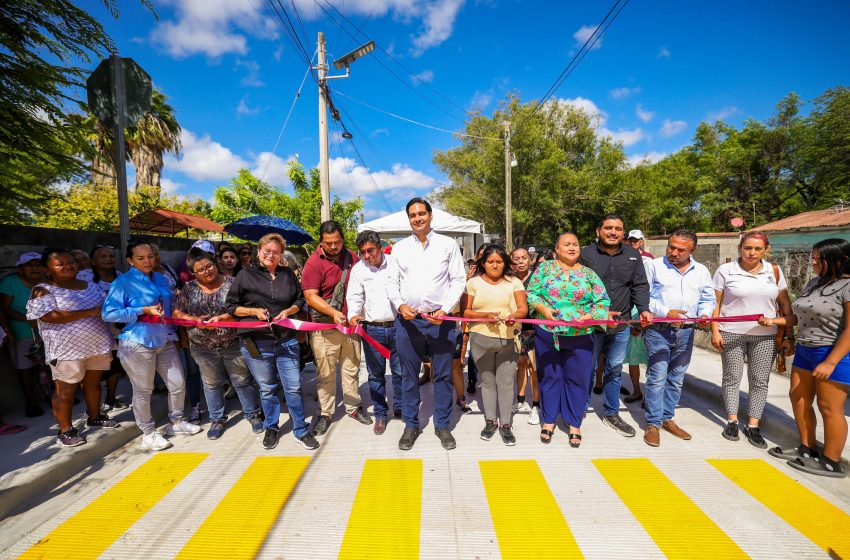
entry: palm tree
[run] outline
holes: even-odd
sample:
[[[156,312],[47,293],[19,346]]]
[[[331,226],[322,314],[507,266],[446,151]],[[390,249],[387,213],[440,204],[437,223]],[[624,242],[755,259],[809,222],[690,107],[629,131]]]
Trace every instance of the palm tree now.
[[[68,116],[68,120],[77,131],[83,141],[78,146],[78,153],[91,163],[91,181],[95,186],[108,185],[115,185],[116,180],[114,159],[112,131],[98,120],[91,112],[87,110],[86,114],[72,114]]]
[[[166,101],[166,95],[154,88],[152,95],[152,103],[151,110],[140,119],[136,126],[126,129],[126,139],[128,152],[136,170],[136,185],[153,186],[160,187],[161,173],[163,166],[163,154],[168,151],[178,156],[182,149],[180,138],[181,128],[175,117],[174,110]]]

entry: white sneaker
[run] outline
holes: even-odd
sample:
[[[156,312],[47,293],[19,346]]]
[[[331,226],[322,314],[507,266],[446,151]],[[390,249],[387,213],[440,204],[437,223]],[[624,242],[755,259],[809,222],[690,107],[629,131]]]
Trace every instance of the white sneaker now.
[[[201,427],[181,419],[170,424],[166,428],[166,435],[193,435],[202,431]]]
[[[152,451],[158,451],[166,449],[173,445],[165,439],[158,431],[154,431],[143,436],[140,446],[143,449],[148,449]]]
[[[529,404],[525,401],[517,405],[515,405],[514,412],[516,413],[527,414],[531,412],[531,408]]]
[[[527,423],[531,425],[536,425],[540,424],[539,407],[532,407],[529,413],[529,417]]]

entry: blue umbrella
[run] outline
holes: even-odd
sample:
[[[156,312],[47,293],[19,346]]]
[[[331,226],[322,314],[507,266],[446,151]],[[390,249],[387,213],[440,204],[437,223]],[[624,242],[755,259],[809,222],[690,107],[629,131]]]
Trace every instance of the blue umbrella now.
[[[314,241],[308,232],[299,226],[285,219],[272,216],[255,215],[232,222],[224,227],[225,231],[242,239],[256,241],[266,234],[273,233],[280,234],[290,245],[301,245]]]

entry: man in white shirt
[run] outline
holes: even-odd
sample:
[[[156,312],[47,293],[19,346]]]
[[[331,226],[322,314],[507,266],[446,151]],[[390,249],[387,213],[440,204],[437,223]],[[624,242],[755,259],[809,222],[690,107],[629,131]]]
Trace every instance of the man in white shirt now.
[[[648,355],[645,407],[647,426],[643,440],[649,445],[655,447],[660,446],[660,430],[662,429],[683,440],[691,440],[691,435],[676,424],[673,419],[680,397],[685,373],[689,366],[693,347],[694,323],[654,323],[643,332]],[[689,230],[681,229],[673,232],[669,238],[665,256],[653,260],[647,267],[647,279],[650,291],[649,311],[655,316],[671,318],[688,317],[708,318],[712,313],[716,304],[711,275],[706,267],[690,258],[697,246],[697,235]]]
[[[396,344],[395,318],[398,312],[388,298],[386,287],[392,254],[384,255],[381,250],[381,239],[375,231],[367,230],[358,234],[355,242],[358,248],[360,260],[351,270],[346,296],[349,325],[361,324],[368,335],[390,350],[390,368],[392,377],[393,399],[393,414],[395,418],[402,418],[402,371]],[[388,408],[385,377],[387,360],[372,346],[364,343],[363,347],[368,373],[368,379],[371,398],[373,402],[375,418],[374,433],[380,435],[384,433],[388,419]]]
[[[410,450],[419,434],[419,410],[420,400],[418,376],[423,357],[430,356],[432,365],[435,397],[434,427],[444,449],[455,449],[456,443],[449,429],[449,423],[454,395],[452,380],[452,364],[455,341],[455,323],[440,319],[456,306],[465,288],[466,272],[460,251],[455,241],[448,237],[438,234],[431,229],[432,209],[428,201],[417,197],[407,202],[406,209],[413,234],[394,245],[386,294],[398,313],[396,320],[396,342],[401,364],[403,397],[402,414],[406,426],[398,447],[403,450]]]

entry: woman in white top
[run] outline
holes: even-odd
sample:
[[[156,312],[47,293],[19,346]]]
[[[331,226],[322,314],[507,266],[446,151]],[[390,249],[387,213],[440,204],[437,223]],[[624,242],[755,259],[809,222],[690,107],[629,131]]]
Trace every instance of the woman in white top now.
[[[47,249],[42,256],[42,263],[50,277],[50,282],[36,285],[27,304],[27,319],[38,321],[38,327],[45,345],[45,357],[50,366],[56,386],[52,400],[53,413],[59,425],[58,443],[67,446],[76,446],[85,443],[86,439],[76,429],[71,422],[74,394],[81,382],[88,412],[87,425],[114,429],[119,425],[100,412],[101,376],[110,366],[113,341],[109,326],[101,319],[101,307],[106,295],[97,285],[77,279],[77,265],[71,252],[58,249]]]
[[[508,255],[501,246],[491,244],[486,246],[476,268],[476,274],[467,281],[467,301],[463,316],[467,318],[496,320],[490,323],[480,322],[471,323],[469,336],[471,353],[478,370],[484,407],[485,427],[481,434],[482,439],[489,440],[498,429],[504,444],[515,445],[516,440],[511,430],[512,409],[515,387],[517,361],[519,357],[517,335],[520,327],[513,321],[527,317],[528,310],[523,283],[513,275]]]
[[[745,354],[747,358],[749,387],[748,426],[741,429],[751,445],[766,449],[766,443],[759,431],[759,420],[766,404],[770,372],[776,353],[777,326],[762,326],[756,321],[746,322],[712,323],[712,345],[721,353],[723,373],[722,382],[724,401],[728,422],[722,436],[732,442],[740,439],[738,422],[739,394]],[[739,258],[718,267],[713,280],[717,303],[713,316],[722,317],[759,314],[769,318],[777,318],[777,307],[782,317],[791,317],[792,311],[785,278],[779,267],[764,260],[770,245],[766,235],[756,232],[744,233],[739,243]],[[782,340],[789,354],[794,352],[791,341]]]

